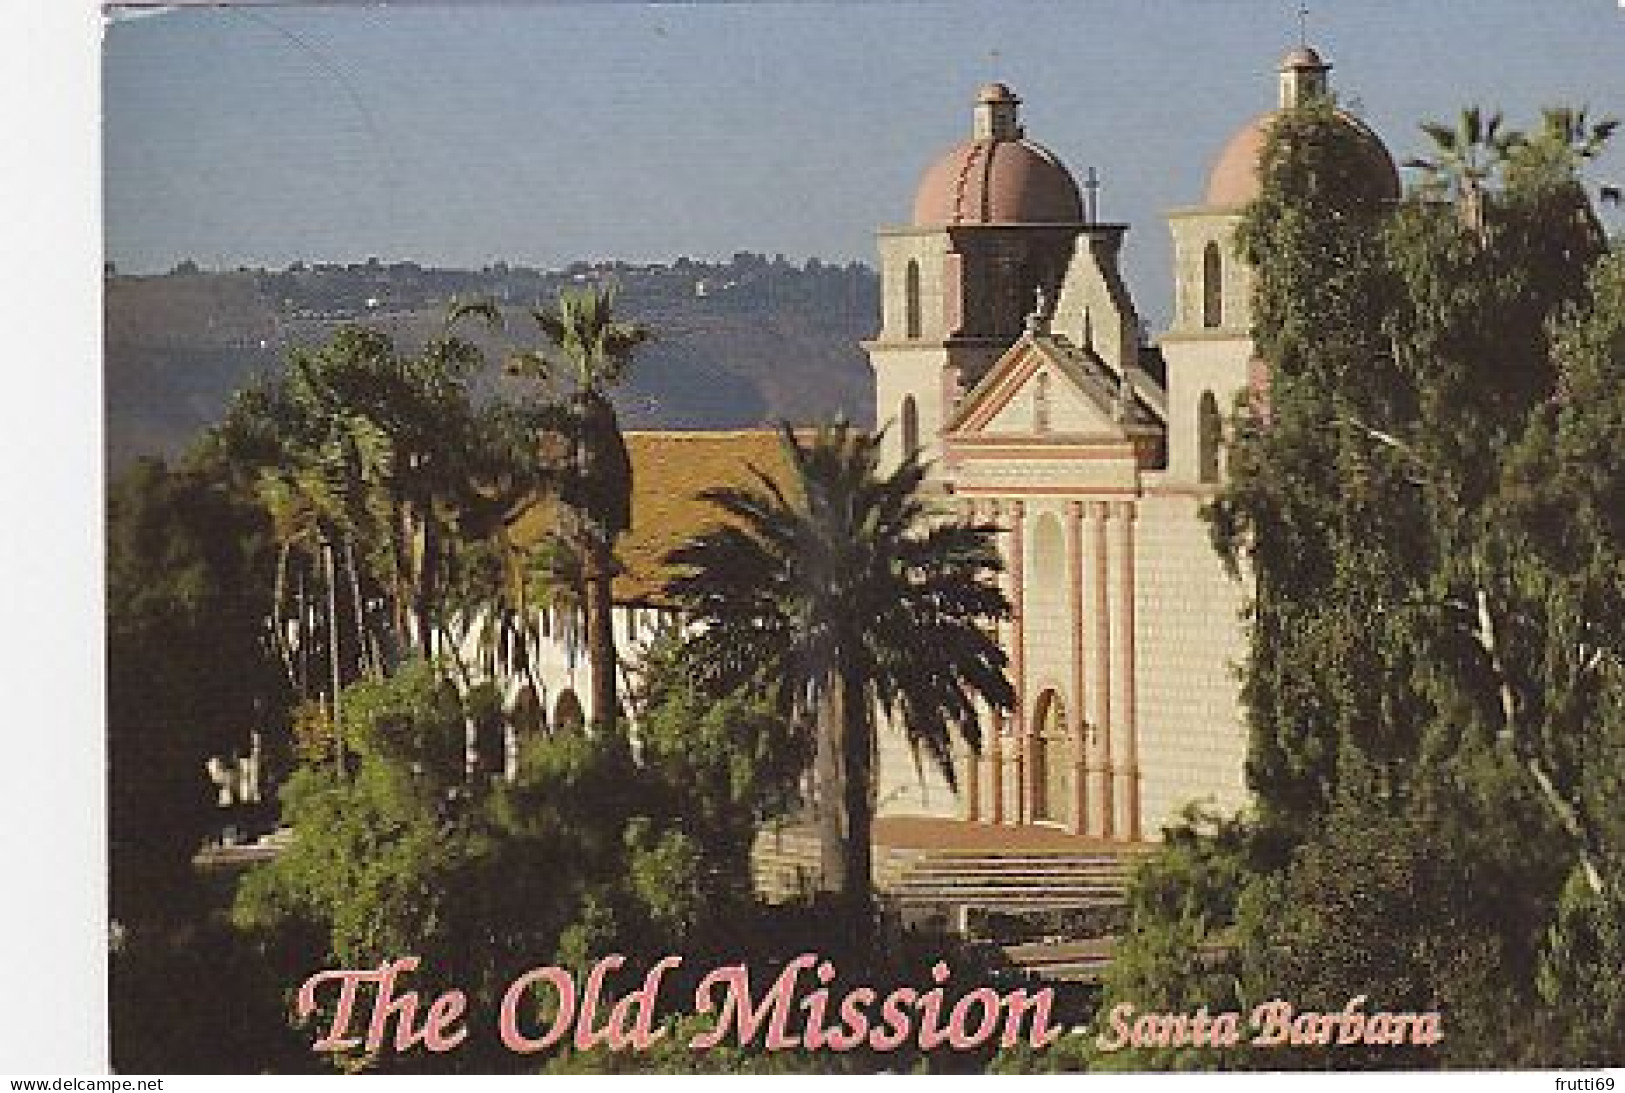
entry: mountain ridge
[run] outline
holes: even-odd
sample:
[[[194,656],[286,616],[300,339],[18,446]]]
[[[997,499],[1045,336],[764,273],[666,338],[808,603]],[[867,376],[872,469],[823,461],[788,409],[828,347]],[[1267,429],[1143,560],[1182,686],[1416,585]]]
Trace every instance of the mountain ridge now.
[[[123,275],[111,270],[105,278],[104,347],[106,466],[115,472],[142,455],[173,457],[223,414],[234,392],[260,374],[276,374],[291,350],[320,344],[344,324],[360,323],[386,330],[408,349],[436,333],[453,301],[485,298],[497,303],[506,321],[495,333],[471,324],[463,332],[488,353],[496,388],[501,359],[511,348],[534,345],[539,335],[527,311],[550,304],[563,288],[611,281],[619,287],[618,315],[649,327],[655,338],[640,350],[616,400],[625,428],[693,430],[760,427],[782,419],[803,422],[842,415],[866,428],[874,424],[872,371],[858,343],[878,327],[879,283],[875,271],[856,262],[839,267],[812,259],[801,265],[742,251],[725,263],[679,259],[673,263],[578,262],[557,271],[494,264],[479,270],[440,269],[409,263],[295,264],[284,270],[205,271],[186,261],[167,274]]]

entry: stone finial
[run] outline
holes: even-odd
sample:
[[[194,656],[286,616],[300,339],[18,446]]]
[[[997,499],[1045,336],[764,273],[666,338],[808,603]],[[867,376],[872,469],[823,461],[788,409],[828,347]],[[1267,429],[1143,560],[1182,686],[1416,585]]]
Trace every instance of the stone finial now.
[[[1050,334],[1053,307],[1044,286],[1041,282],[1036,286],[1033,311],[1025,318],[1025,329],[1036,337]]]
[[[1131,410],[1136,396],[1132,380],[1126,367],[1120,372],[1114,416],[1119,423],[1128,421],[1131,416]]]

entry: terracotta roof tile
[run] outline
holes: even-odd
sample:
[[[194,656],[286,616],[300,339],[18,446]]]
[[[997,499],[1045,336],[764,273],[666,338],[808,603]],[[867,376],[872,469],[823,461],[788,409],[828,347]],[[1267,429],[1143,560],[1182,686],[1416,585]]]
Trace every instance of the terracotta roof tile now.
[[[734,431],[630,431],[625,434],[634,475],[632,528],[620,541],[617,552],[624,569],[615,582],[616,602],[657,602],[668,573],[661,563],[666,554],[689,538],[721,522],[721,512],[698,496],[703,489],[752,483],[751,465],[782,482],[787,468],[777,431],[765,429]],[[538,541],[552,525],[554,507],[544,501],[521,518],[517,534],[521,542]]]

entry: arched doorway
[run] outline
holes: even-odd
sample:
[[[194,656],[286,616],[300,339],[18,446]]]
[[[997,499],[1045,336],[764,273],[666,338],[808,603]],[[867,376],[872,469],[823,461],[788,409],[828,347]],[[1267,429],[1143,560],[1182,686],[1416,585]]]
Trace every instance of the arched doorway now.
[[[567,688],[560,693],[555,705],[555,711],[552,723],[555,732],[569,732],[582,730],[586,721],[584,708],[575,692]]]
[[[1057,690],[1050,688],[1041,693],[1035,707],[1032,727],[1030,767],[1032,818],[1035,822],[1068,823],[1073,799],[1073,768],[1072,743],[1064,700]]]

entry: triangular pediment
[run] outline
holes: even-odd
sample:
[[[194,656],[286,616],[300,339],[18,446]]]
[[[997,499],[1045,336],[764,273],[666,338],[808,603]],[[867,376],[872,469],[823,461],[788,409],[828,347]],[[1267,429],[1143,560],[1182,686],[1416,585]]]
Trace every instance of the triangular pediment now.
[[[1027,437],[1038,435],[1100,439],[1122,439],[1155,422],[1131,394],[1125,407],[1118,378],[1093,352],[1048,336],[1027,333],[1005,352],[960,404],[945,430],[950,436]]]

